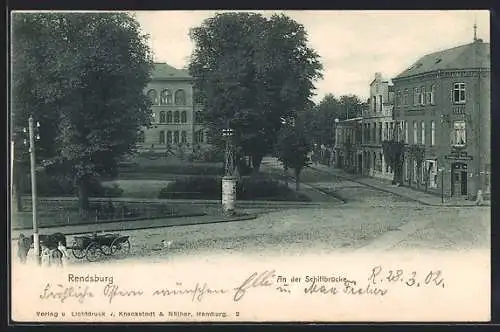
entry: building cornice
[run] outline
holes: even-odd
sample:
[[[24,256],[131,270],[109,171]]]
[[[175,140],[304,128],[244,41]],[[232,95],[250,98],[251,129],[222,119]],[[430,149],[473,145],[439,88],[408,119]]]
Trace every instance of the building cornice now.
[[[483,73],[489,73],[491,68],[487,68],[471,68],[457,69],[437,70],[429,72],[422,73],[414,75],[394,78],[392,79],[394,83],[398,83],[402,82],[415,80],[425,78],[433,78],[437,79],[447,77],[458,77],[477,76]]]

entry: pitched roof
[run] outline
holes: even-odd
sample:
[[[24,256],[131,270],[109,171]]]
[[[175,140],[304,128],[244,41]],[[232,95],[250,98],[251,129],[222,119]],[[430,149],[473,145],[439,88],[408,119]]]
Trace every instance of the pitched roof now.
[[[475,42],[426,55],[422,57],[408,68],[395,77],[399,78],[421,74],[438,70],[465,69],[466,68],[490,68],[490,44],[477,40]]]
[[[154,63],[154,68],[152,74],[152,79],[190,79],[192,78],[186,70],[174,68],[166,63]]]

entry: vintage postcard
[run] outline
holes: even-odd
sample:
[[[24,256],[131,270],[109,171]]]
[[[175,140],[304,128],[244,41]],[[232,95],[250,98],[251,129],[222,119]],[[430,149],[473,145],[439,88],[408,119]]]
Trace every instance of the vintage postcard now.
[[[490,320],[490,173],[490,12],[484,11],[301,11],[149,11],[123,12],[15,11],[11,13],[10,120],[11,185],[10,224],[10,318],[12,323],[113,322],[173,323],[178,322],[485,322]]]

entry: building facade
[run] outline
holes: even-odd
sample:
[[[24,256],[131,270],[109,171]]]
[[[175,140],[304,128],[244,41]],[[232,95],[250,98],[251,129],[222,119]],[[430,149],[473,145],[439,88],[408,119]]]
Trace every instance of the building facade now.
[[[207,139],[206,131],[201,124],[200,117],[201,108],[193,103],[193,89],[192,78],[187,71],[174,68],[165,63],[155,63],[152,78],[145,91],[146,94],[152,102],[152,109],[153,119],[151,128],[142,131],[140,149],[145,150],[151,150],[161,152],[173,148],[191,151],[198,148],[202,148],[207,145]]]
[[[405,185],[451,196],[473,200],[480,188],[487,195],[490,191],[490,174],[491,170],[490,153],[490,45],[475,37],[472,43],[426,55],[393,79],[396,94],[394,116],[398,126],[398,138],[405,143],[405,159],[403,167],[403,181]]]
[[[363,175],[370,176],[383,179],[392,180],[393,176],[393,171],[385,161],[384,153],[382,145],[382,142],[391,138],[394,130],[393,109],[394,94],[392,82],[388,80],[384,80],[381,73],[375,73],[374,79],[370,85],[370,93],[369,106],[364,112],[362,118],[362,126],[363,130],[362,141],[362,145]]]
[[[363,162],[361,158],[362,156],[362,118],[360,117],[338,121],[336,121],[335,134],[335,143],[333,151],[334,155],[333,159],[334,161],[334,167],[343,169],[354,174],[362,174],[362,168]]]

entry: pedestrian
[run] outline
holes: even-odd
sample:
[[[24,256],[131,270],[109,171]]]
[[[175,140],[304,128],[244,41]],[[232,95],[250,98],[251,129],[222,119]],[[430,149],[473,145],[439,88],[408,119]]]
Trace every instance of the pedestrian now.
[[[41,244],[41,266],[44,267],[50,267],[51,265],[51,252],[49,248],[43,244]]]
[[[60,241],[58,243],[57,251],[58,249],[61,254],[61,265],[62,267],[67,266],[68,262],[69,256],[67,249],[64,244]]]

